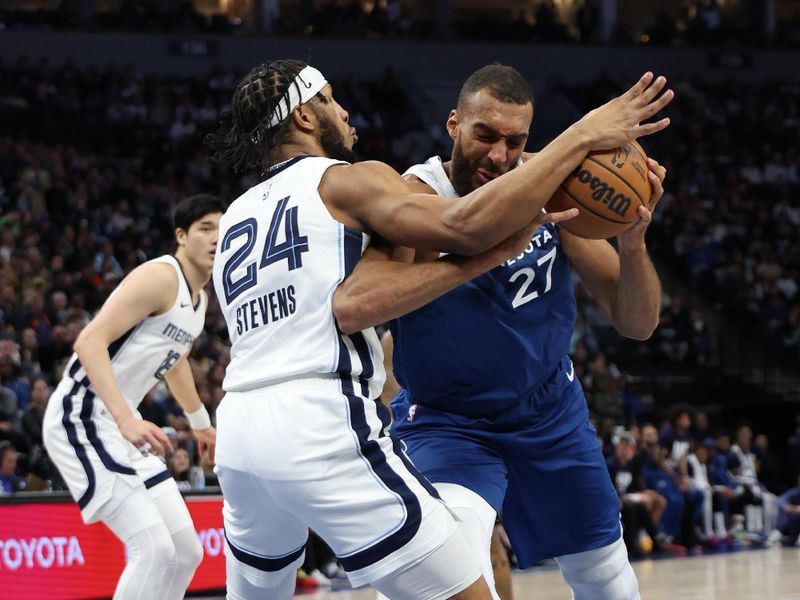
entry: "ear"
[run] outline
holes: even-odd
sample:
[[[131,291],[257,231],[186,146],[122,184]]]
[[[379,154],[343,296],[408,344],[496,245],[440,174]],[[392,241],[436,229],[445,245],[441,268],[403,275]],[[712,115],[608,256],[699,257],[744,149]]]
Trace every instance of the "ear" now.
[[[296,127],[301,131],[306,132],[310,132],[317,128],[318,121],[315,112],[306,104],[298,105],[292,112],[291,117],[293,120]]]
[[[187,231],[180,227],[175,229],[175,237],[178,247],[182,246],[186,244],[186,239],[188,234]]]
[[[457,109],[452,109],[447,119],[446,126],[449,136],[454,140],[456,139],[459,122],[460,115]]]

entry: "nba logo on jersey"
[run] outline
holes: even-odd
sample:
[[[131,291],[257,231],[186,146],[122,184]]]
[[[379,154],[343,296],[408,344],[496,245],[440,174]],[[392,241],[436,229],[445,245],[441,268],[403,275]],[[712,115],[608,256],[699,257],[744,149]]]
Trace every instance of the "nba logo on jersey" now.
[[[413,422],[414,419],[417,411],[418,405],[414,404],[410,406],[407,418],[407,421],[412,422]]]

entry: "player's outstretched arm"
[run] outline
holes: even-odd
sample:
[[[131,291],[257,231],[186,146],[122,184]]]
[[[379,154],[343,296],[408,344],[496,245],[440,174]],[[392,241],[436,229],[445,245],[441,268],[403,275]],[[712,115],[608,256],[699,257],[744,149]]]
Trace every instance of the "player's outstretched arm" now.
[[[668,118],[652,123],[643,123],[670,102],[673,96],[671,89],[661,94],[667,81],[661,76],[654,81],[652,73],[647,73],[627,92],[587,114],[520,167],[501,176],[460,199],[432,198],[428,195],[409,193],[398,174],[386,165],[370,162],[329,168],[319,185],[319,193],[334,216],[350,215],[362,229],[373,231],[395,244],[419,249],[474,254],[496,245],[534,219],[561,183],[591,150],[613,148],[636,138],[663,130],[669,123]]]
[[[169,309],[174,301],[178,283],[174,269],[168,265],[155,263],[146,263],[130,273],[108,299],[94,318],[80,333],[74,345],[74,349],[93,386],[115,420],[123,436],[137,447],[149,444],[153,452],[160,455],[172,450],[170,441],[160,428],[135,416],[123,397],[115,379],[107,347],[151,314],[159,314]]]
[[[562,230],[562,241],[566,253],[585,286],[620,334],[633,339],[643,340],[649,338],[657,326],[660,311],[661,287],[657,273],[647,253],[644,234],[652,220],[652,213],[663,194],[663,182],[667,171],[653,159],[648,158],[649,175],[652,189],[649,207],[639,207],[639,221],[631,228],[618,236],[618,252],[605,240],[590,240],[580,238]]]
[[[198,394],[190,364],[185,353],[165,375],[165,379],[170,391],[186,414],[193,432],[198,442],[198,449],[201,456],[208,450],[209,462],[213,464],[216,441],[216,431],[211,422],[210,417]]]

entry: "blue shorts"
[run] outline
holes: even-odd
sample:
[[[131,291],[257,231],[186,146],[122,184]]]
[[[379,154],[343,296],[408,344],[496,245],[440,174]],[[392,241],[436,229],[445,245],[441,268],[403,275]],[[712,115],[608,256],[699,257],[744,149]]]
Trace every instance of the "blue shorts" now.
[[[578,379],[574,377],[569,360],[565,358],[550,378],[514,408],[491,414],[491,418],[475,418],[437,410],[421,404],[412,405],[404,390],[392,402],[395,432],[405,442],[408,453],[417,467],[434,483],[455,483],[476,491],[501,515],[521,568],[548,558],[586,551],[611,544],[620,538],[619,499],[611,481],[593,426],[589,423],[586,401]]]

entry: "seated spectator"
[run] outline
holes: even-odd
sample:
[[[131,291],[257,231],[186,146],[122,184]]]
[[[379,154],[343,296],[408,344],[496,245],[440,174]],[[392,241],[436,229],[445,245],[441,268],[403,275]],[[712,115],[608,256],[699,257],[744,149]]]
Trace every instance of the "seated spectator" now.
[[[732,471],[737,482],[752,494],[754,502],[745,506],[745,515],[747,531],[768,534],[774,529],[777,516],[777,500],[774,494],[770,493],[758,480],[759,465],[751,446],[753,435],[751,427],[747,424],[741,424],[736,430],[736,443],[731,448],[731,454],[734,458]]]
[[[4,441],[0,443],[0,493],[14,493],[24,490],[25,486],[24,482],[17,474],[17,469],[18,453],[10,442]]]
[[[190,480],[190,471],[192,466],[189,454],[184,448],[177,448],[170,456],[168,460],[168,469],[172,476],[176,480],[179,490],[188,490],[192,488]]]
[[[22,418],[22,430],[34,446],[43,446],[42,433],[42,425],[44,412],[50,395],[50,389],[44,377],[40,376],[34,379],[31,386],[31,403]]]
[[[800,477],[797,482],[797,486],[786,491],[778,499],[779,512],[777,522],[777,527],[782,536],[781,541],[784,546],[793,546],[798,544],[798,538],[800,535]]]
[[[606,460],[609,473],[620,497],[624,540],[630,556],[637,557],[643,555],[643,550],[639,542],[642,531],[646,532],[652,542],[652,552],[661,552],[669,549],[663,535],[656,527],[666,506],[666,499],[655,491],[646,488],[642,478],[642,456],[637,454],[636,441],[629,433],[625,432],[614,439],[614,453]]]

